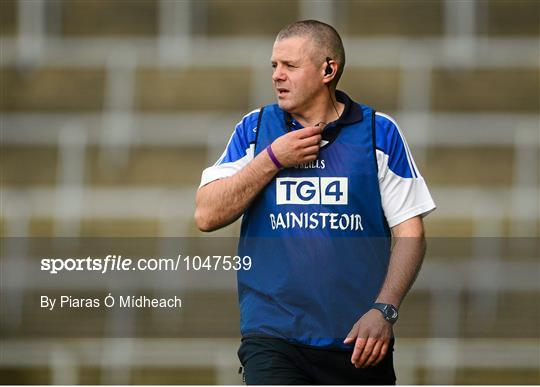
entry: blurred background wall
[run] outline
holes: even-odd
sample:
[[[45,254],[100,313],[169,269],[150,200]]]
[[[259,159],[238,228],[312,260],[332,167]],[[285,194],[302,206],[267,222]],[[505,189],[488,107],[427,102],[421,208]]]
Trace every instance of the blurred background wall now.
[[[161,237],[200,236],[193,222],[194,198],[202,170],[217,160],[236,124],[245,113],[272,101],[270,56],[274,35],[286,24],[299,19],[314,18],[333,24],[343,37],[348,63],[340,87],[357,100],[395,117],[406,135],[417,164],[430,187],[439,209],[425,220],[428,237],[467,238],[474,243],[482,238],[538,238],[540,233],[540,22],[540,3],[535,0],[453,1],[392,1],[90,0],[1,0],[0,5],[1,214],[0,223],[2,237]],[[422,273],[404,305],[400,330],[411,333],[396,347],[395,360],[399,383],[540,383],[538,239],[527,239],[530,246],[517,260],[511,249],[498,249],[478,257],[473,249],[460,255],[436,251],[428,255]],[[4,340],[1,352],[0,377],[13,383],[238,383],[236,351],[239,340],[163,340],[135,339],[129,340]],[[416,329],[447,324],[457,327],[467,322],[471,308],[487,302],[491,319],[504,329],[524,331],[523,338],[443,339],[412,338]],[[137,357],[108,369],[116,356],[139,347]],[[215,234],[234,237],[239,231],[238,222]]]

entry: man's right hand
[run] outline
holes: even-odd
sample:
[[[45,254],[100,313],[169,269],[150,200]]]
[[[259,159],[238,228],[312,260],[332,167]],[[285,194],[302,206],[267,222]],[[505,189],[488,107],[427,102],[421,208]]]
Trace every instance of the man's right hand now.
[[[281,136],[274,141],[271,146],[273,152],[275,156],[282,165],[287,168],[298,164],[310,162],[317,159],[321,143],[323,126],[312,126],[292,131],[286,134]]]
[[[234,175],[214,181],[202,187],[197,190],[195,220],[198,228],[203,231],[211,231],[226,226],[235,220],[245,211],[249,204],[276,175],[277,169],[266,152],[261,152],[240,171]],[[276,139],[272,144],[272,149],[275,156],[284,167],[291,167],[298,164],[316,160],[319,151],[322,127],[308,127],[290,132]]]

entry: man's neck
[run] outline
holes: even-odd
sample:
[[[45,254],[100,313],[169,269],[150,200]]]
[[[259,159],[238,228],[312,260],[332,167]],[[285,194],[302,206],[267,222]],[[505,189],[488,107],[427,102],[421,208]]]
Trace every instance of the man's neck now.
[[[291,113],[291,116],[297,121],[305,127],[310,126],[314,126],[322,122],[325,124],[335,121],[340,117],[344,110],[345,106],[343,103],[339,102],[335,99],[335,92],[332,91],[332,102],[330,99],[328,94],[326,98],[321,98],[323,101],[318,101],[306,110],[299,113]]]

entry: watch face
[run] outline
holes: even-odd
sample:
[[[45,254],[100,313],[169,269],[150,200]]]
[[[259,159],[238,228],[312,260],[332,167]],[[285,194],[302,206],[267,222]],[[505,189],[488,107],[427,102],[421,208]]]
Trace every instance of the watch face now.
[[[398,320],[398,311],[393,305],[387,304],[378,304],[377,307],[383,314],[385,319],[390,322],[393,323]]]
[[[394,320],[397,318],[398,314],[397,310],[394,307],[390,306],[386,306],[385,309],[385,315],[388,320]]]

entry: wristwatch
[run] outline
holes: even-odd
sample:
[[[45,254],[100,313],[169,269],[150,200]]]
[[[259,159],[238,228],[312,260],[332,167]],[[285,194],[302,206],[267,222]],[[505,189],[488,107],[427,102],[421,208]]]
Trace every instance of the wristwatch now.
[[[398,312],[397,308],[393,305],[392,304],[380,303],[374,303],[372,307],[372,309],[376,309],[380,311],[383,315],[386,321],[387,321],[393,324],[398,320]]]

